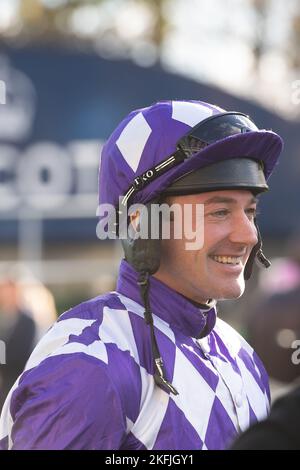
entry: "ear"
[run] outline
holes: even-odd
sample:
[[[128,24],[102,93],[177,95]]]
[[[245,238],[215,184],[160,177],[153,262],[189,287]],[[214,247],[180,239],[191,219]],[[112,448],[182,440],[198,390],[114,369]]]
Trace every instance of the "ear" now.
[[[137,210],[137,211],[132,214],[129,215],[129,223],[136,233],[138,231],[140,224],[140,211]]]
[[[160,239],[152,239],[150,238],[144,239],[138,236],[136,237],[130,236],[130,232],[129,230],[127,239],[121,239],[126,261],[138,272],[147,272],[151,275],[155,273],[159,269],[160,261],[160,246],[161,242]],[[130,221],[132,224],[132,228],[138,232],[138,228],[143,222],[142,217],[148,217],[148,227],[151,227],[151,203],[146,205],[147,209],[146,211],[141,213],[130,216]]]

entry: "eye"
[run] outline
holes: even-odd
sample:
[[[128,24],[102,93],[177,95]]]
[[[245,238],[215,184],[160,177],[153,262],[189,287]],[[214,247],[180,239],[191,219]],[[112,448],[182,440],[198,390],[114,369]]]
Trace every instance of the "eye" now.
[[[220,209],[216,211],[215,211],[210,214],[211,215],[215,217],[220,218],[226,217],[229,213],[230,211],[227,209]]]
[[[258,208],[254,207],[250,208],[249,208],[245,211],[248,216],[250,219],[254,219],[258,214],[259,213]]]

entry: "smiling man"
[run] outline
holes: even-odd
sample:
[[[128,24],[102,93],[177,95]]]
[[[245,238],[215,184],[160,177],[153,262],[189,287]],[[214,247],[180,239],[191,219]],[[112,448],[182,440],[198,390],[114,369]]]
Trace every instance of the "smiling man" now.
[[[155,277],[186,297],[205,304],[211,299],[227,299],[238,298],[244,292],[245,282],[243,274],[244,268],[251,252],[258,240],[254,220],[256,213],[257,198],[247,190],[225,190],[195,195],[168,197],[168,205],[179,204],[184,213],[184,206],[200,204],[204,205],[204,246],[199,250],[185,250],[186,238],[161,242],[163,249],[161,259],[161,266]]]
[[[144,204],[148,211],[132,212],[128,221],[133,228],[131,235],[122,241],[126,257],[121,263],[116,290],[82,304],[63,314],[37,346],[24,371],[7,398],[1,418],[0,437],[3,449],[223,449],[229,446],[240,432],[267,415],[269,408],[269,393],[268,380],[263,366],[253,350],[237,332],[217,317],[216,300],[238,298],[243,292],[255,258],[267,267],[269,263],[262,252],[262,244],[256,221],[257,195],[268,189],[267,181],[278,159],[282,146],[281,138],[271,131],[259,130],[245,114],[227,111],[200,101],[165,101],[133,112],[120,123],[105,145],[102,154],[99,183],[101,204],[111,204],[119,210],[114,230],[120,234],[122,215],[134,204]],[[163,202],[179,206],[185,214],[185,207],[200,205],[203,209],[203,245],[188,249],[186,233],[182,238],[143,238],[136,235],[145,218],[152,224],[154,206]],[[188,216],[194,232],[197,227],[195,218]]]

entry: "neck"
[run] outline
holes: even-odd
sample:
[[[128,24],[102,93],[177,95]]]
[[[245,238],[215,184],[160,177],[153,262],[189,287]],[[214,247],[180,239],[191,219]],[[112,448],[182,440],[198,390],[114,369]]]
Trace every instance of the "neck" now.
[[[210,305],[212,303],[212,299],[205,299],[200,296],[196,293],[192,292],[188,289],[178,283],[174,279],[169,277],[168,275],[164,275],[164,273],[159,270],[152,276],[154,277],[169,287],[177,292],[200,308],[205,309],[211,308]]]

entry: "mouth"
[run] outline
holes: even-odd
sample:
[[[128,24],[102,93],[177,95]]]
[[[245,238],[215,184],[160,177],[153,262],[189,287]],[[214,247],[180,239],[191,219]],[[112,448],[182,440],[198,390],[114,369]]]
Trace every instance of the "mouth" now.
[[[223,256],[217,255],[211,256],[211,258],[217,262],[221,264],[229,265],[233,265],[234,266],[238,265],[242,266],[243,264],[243,257],[241,256],[227,256],[221,255]]]
[[[213,255],[209,257],[213,262],[217,264],[220,271],[227,274],[231,274],[235,276],[239,276],[242,272],[244,268],[244,256],[217,255]]]

